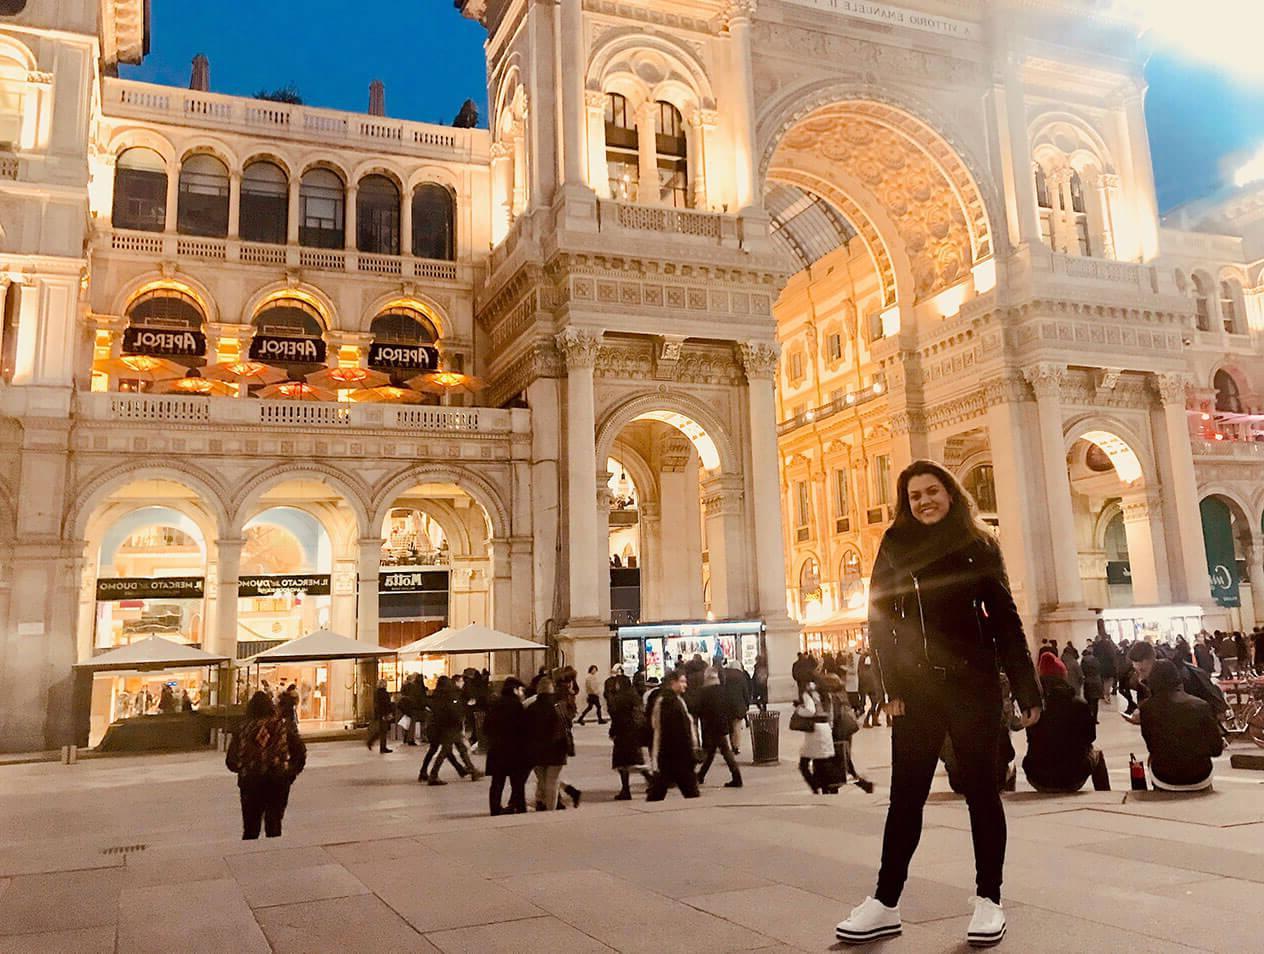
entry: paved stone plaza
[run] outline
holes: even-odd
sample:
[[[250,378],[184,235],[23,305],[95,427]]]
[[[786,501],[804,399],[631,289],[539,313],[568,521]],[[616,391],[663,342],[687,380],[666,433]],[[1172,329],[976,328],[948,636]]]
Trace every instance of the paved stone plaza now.
[[[636,952],[818,951],[833,948],[832,926],[871,889],[886,799],[887,730],[862,731],[855,749],[857,766],[880,784],[872,797],[853,787],[832,798],[812,797],[797,776],[791,734],[784,733],[779,766],[744,769],[745,789],[726,790],[723,764],[714,769],[701,799],[687,803],[673,792],[663,804],[611,802],[617,785],[603,726],[577,728],[579,755],[566,775],[586,793],[580,811],[487,818],[486,783],[425,787],[414,781],[421,751],[400,746],[384,758],[350,742],[312,744],[308,768],[294,789],[283,840],[241,842],[235,786],[217,753],[98,759],[67,767],[54,763],[0,766],[0,952],[124,952],[253,951]],[[1137,730],[1104,713],[1103,738],[1117,792],[1053,798],[1022,790],[1006,797],[1011,839],[1005,891],[1011,931],[1002,949],[1036,952],[1256,951],[1261,949],[1258,903],[1264,888],[1264,802],[1259,773],[1234,772],[1220,759],[1216,793],[1182,800],[1125,798],[1127,753],[1142,750]],[[884,952],[962,951],[973,881],[966,809],[939,778],[904,904],[905,936],[873,947]]]

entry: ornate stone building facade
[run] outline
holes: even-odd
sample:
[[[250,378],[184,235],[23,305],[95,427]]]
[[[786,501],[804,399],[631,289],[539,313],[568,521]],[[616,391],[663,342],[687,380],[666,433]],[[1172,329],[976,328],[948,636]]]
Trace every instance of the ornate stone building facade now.
[[[0,747],[22,750],[72,739],[73,665],[154,632],[237,659],[319,626],[392,646],[442,623],[483,622],[546,642],[577,667],[611,662],[611,622],[757,620],[780,689],[802,634],[854,626],[898,469],[916,456],[938,456],[965,477],[998,525],[1021,607],[1037,633],[1083,637],[1097,607],[1151,606],[1216,619],[1204,549],[1205,497],[1219,503],[1256,593],[1264,592],[1254,412],[1259,410],[1261,224],[1250,194],[1158,221],[1143,112],[1135,23],[1074,0],[911,0],[903,4],[776,0],[657,2],[465,0],[460,12],[487,27],[489,129],[461,129],[215,94],[198,77],[188,91],[117,79],[117,64],[142,58],[148,37],[142,0],[33,0],[0,19],[0,357]],[[482,390],[421,405],[360,400],[440,369],[479,376]],[[344,674],[315,673],[307,718],[333,722],[350,714]]]

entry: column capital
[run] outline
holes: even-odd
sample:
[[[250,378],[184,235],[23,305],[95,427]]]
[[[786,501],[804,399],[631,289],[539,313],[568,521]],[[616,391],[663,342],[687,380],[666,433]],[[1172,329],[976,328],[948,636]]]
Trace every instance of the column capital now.
[[[1188,374],[1177,372],[1153,374],[1150,379],[1151,386],[1159,398],[1160,402],[1165,405],[1176,405],[1185,406],[1187,393],[1191,382]]]
[[[1030,400],[1031,392],[1025,376],[1019,371],[1006,371],[996,377],[988,379],[983,383],[982,392],[985,405],[989,407],[1003,404],[1024,402]]]
[[[579,328],[570,327],[555,335],[555,343],[564,358],[568,370],[579,369],[590,369],[594,367],[601,344],[601,333]]]
[[[1161,500],[1158,495],[1147,492],[1125,496],[1121,502],[1121,508],[1125,522],[1143,522],[1149,519],[1152,512],[1156,512],[1161,506]]]
[[[1031,386],[1037,398],[1060,398],[1061,387],[1066,378],[1067,370],[1066,365],[1052,362],[1047,362],[1024,368],[1022,373],[1024,377]]]
[[[649,521],[658,521],[661,517],[661,507],[659,501],[647,501],[643,500],[639,502],[639,513],[642,520]]]
[[[779,353],[779,349],[776,345],[747,341],[740,344],[740,356],[748,380],[772,380],[776,372]]]
[[[604,112],[606,101],[606,93],[599,89],[586,89],[584,95],[584,101],[587,108],[591,110],[600,110]]]
[[[927,429],[926,415],[922,408],[914,407],[909,407],[893,413],[890,417],[890,430],[893,435],[903,435],[911,433],[924,433]]]
[[[727,28],[736,23],[747,22],[753,19],[757,9],[757,0],[725,0],[721,13],[721,18]]]
[[[490,159],[495,160],[507,159],[512,158],[514,148],[512,143],[503,139],[499,139],[491,144],[489,151]]]

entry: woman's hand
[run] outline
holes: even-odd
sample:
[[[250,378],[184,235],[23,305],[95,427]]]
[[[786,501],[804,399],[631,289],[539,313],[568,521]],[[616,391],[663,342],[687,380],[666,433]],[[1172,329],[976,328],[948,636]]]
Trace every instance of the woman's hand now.
[[[889,719],[897,718],[905,715],[905,705],[902,699],[898,698],[891,698],[885,705],[885,711]]]
[[[1024,729],[1032,726],[1038,722],[1040,718],[1042,710],[1039,706],[1026,709],[1021,716],[1021,724]]]

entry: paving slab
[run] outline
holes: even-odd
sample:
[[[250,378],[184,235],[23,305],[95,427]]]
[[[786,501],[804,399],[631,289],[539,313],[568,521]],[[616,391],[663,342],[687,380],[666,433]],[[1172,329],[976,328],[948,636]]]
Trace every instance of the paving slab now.
[[[283,871],[272,870],[237,874],[236,878],[249,905],[256,909],[270,906],[337,898],[369,893],[369,889],[358,879],[339,863],[294,868]]]
[[[134,954],[170,954],[173,950],[186,954],[207,954],[268,952],[270,948],[236,882],[228,878],[175,885],[162,885],[124,890],[119,900],[118,927],[118,950]]]
[[[115,954],[116,930],[113,925],[107,926],[0,937],[0,954]]]
[[[123,878],[118,868],[102,871],[78,871],[13,877],[0,897],[0,935],[26,934],[102,926],[113,927],[116,922],[119,899],[123,886]]]
[[[568,954],[609,954],[613,949],[572,926],[552,917],[544,916],[489,925],[484,925],[431,933],[426,936],[427,940],[446,954],[520,954],[525,951],[562,951]]]
[[[1217,847],[1215,848],[1141,836],[1135,836],[1101,842],[1084,847],[1082,851],[1133,861],[1142,861],[1177,867],[1184,870],[1260,883],[1264,883],[1264,857],[1257,853]]]
[[[434,954],[440,950],[415,930],[391,908],[374,895],[365,895],[269,907],[256,912],[257,920],[275,954],[347,954],[351,952],[389,952],[393,954]]]

